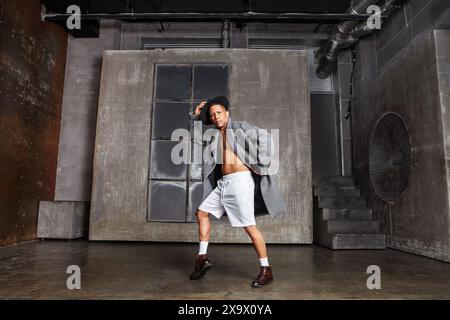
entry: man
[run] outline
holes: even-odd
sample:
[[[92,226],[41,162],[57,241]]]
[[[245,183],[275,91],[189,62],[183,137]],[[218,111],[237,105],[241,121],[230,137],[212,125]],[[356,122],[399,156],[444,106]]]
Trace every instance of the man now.
[[[212,266],[207,254],[211,226],[209,218],[210,213],[219,219],[225,212],[232,227],[243,227],[251,239],[259,259],[260,265],[260,271],[257,277],[252,283],[251,287],[262,287],[273,280],[272,268],[269,264],[266,246],[263,235],[256,226],[255,217],[255,209],[258,214],[269,214],[273,217],[286,211],[286,207],[277,186],[275,176],[269,175],[267,170],[270,166],[270,160],[263,163],[262,159],[264,155],[270,154],[273,150],[271,137],[267,135],[266,131],[250,125],[244,121],[232,121],[229,115],[229,103],[227,97],[219,96],[199,104],[191,118],[197,120],[201,119],[204,124],[213,124],[219,132],[215,150],[218,150],[219,160],[211,165],[204,165],[203,200],[196,213],[198,221],[200,248],[196,260],[194,270],[190,276],[191,280],[201,279]],[[250,150],[256,150],[256,154],[252,154]],[[220,167],[217,162],[221,163]]]

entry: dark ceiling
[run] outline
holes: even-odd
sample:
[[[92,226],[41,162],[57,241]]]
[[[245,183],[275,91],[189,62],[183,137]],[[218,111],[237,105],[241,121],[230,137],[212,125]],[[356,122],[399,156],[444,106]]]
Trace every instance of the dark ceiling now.
[[[65,13],[68,6],[74,4],[80,6],[82,13],[125,13],[129,12],[142,13],[159,13],[163,12],[180,13],[192,12],[207,13],[239,13],[251,11],[262,13],[280,12],[303,13],[344,13],[350,5],[351,0],[244,0],[143,0],[43,0],[48,12],[61,13]]]
[[[231,0],[41,0],[46,8],[46,20],[53,21],[66,28],[64,17],[48,17],[53,14],[67,14],[67,8],[71,5],[79,5],[82,14],[88,14],[92,16],[84,22],[81,30],[67,30],[76,37],[97,37],[99,30],[99,19],[91,15],[100,14],[107,14],[111,18],[116,19],[115,14],[133,14],[132,19],[122,16],[117,18],[129,22],[156,21],[181,21],[192,18],[192,15],[183,16],[184,13],[200,14],[194,18],[198,21],[224,20],[223,15],[231,15],[230,21],[238,21],[237,15],[232,14],[257,13],[265,16],[278,16],[282,14],[309,14],[313,16],[303,20],[298,18],[292,19],[282,16],[283,22],[307,23],[311,24],[334,23],[338,21],[327,18],[326,22],[316,17],[317,14],[342,14],[346,12],[352,0]],[[159,13],[168,13],[175,14],[176,18],[160,17]],[[259,19],[262,22],[280,22],[271,17]],[[240,16],[240,22],[245,22],[247,18]],[[148,17],[149,13],[158,17]],[[134,16],[140,14],[139,20]]]

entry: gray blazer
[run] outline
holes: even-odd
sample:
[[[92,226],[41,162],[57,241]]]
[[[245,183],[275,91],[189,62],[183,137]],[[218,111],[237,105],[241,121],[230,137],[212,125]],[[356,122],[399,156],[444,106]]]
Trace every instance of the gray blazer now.
[[[271,218],[287,212],[287,208],[278,186],[278,180],[276,175],[272,174],[270,169],[273,164],[274,147],[272,138],[267,130],[262,130],[255,126],[250,125],[247,121],[233,121],[229,116],[227,126],[227,141],[240,160],[247,166],[253,170],[252,173],[255,183],[255,194],[254,198],[255,210],[255,216],[270,214]],[[222,177],[221,170],[221,166],[216,164],[221,163],[223,158],[220,152],[219,144],[221,141],[218,130],[215,130],[216,134],[210,143],[206,145],[211,151],[211,157],[212,161],[203,161],[203,196],[202,201],[210,194],[217,185],[217,181]],[[194,143],[205,145],[204,142],[194,138]],[[200,120],[191,113],[190,118],[196,120]],[[256,152],[251,152],[251,150],[256,150]]]

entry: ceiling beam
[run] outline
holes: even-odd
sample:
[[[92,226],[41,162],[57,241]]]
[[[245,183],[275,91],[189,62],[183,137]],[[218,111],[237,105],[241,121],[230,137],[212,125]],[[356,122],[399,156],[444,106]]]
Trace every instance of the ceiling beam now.
[[[331,21],[342,20],[366,20],[371,16],[367,14],[329,13],[258,13],[254,12],[240,13],[199,13],[193,12],[191,13],[108,13],[80,14],[80,18],[83,20],[102,19],[116,19],[139,20],[155,20],[159,21],[164,20],[221,20],[225,19],[236,20],[247,20],[251,21],[266,20],[303,20],[323,21],[327,20]],[[72,16],[71,14],[47,13],[42,17],[46,21],[58,21],[65,20]]]

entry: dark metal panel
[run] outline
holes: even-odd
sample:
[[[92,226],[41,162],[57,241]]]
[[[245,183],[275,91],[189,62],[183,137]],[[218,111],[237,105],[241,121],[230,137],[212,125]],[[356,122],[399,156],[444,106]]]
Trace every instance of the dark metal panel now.
[[[185,101],[190,99],[191,95],[191,86],[192,70],[191,66],[169,65],[158,65],[156,71],[156,99],[161,100],[168,100]]]
[[[174,146],[180,142],[177,141],[152,141],[151,146],[151,179],[174,179],[172,180],[181,179],[187,179],[187,164],[174,164],[171,158],[171,153]]]
[[[192,180],[201,180],[202,178],[202,159],[203,149],[202,145],[201,145],[197,143],[191,143],[191,162],[189,172],[189,178]]]
[[[187,222],[196,222],[197,218],[195,214],[197,209],[201,203],[203,192],[203,183],[201,182],[190,182],[189,188],[188,209]]]
[[[186,220],[186,222],[197,222],[196,211],[201,203],[203,191],[203,183],[201,182],[190,182],[189,187],[188,210]],[[218,221],[219,219],[212,215],[209,216],[211,221]],[[224,216],[220,219],[222,220],[226,219],[226,214],[224,214]]]
[[[152,128],[153,130],[152,139],[170,139],[172,134],[174,130],[179,129],[188,129],[188,122],[189,120],[187,115],[189,111],[189,103],[155,103],[154,113],[153,118],[153,124]]]
[[[194,99],[205,99],[216,96],[222,95],[227,96],[228,82],[228,69],[229,69],[227,65],[195,65],[194,68]]]
[[[150,187],[149,206],[149,220],[154,221],[178,221],[183,222],[185,221],[186,199],[186,182],[170,181],[152,181]]]

